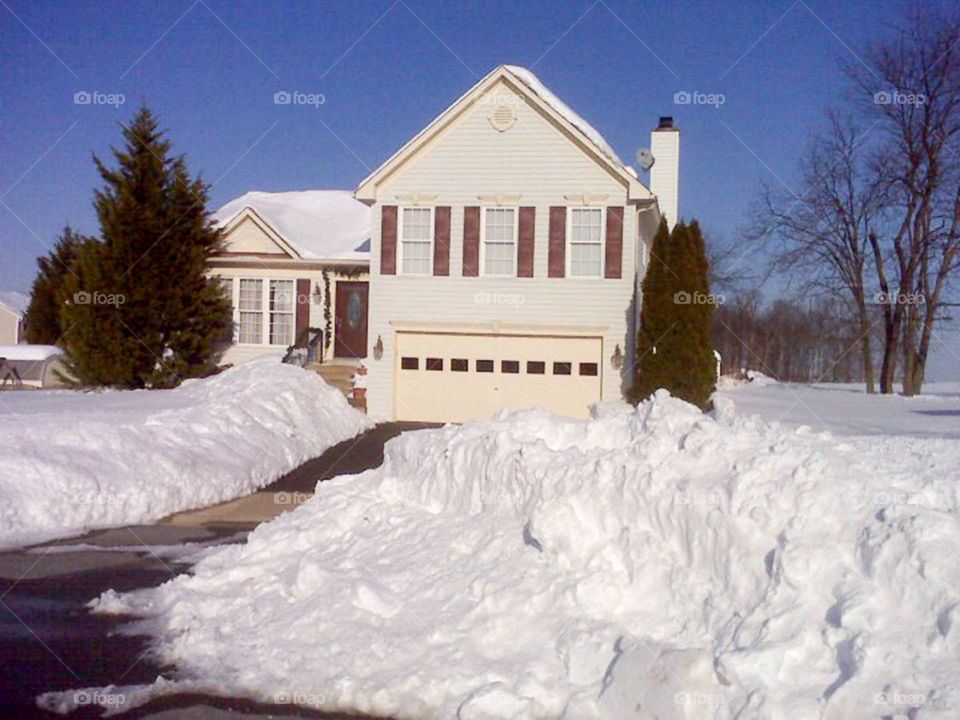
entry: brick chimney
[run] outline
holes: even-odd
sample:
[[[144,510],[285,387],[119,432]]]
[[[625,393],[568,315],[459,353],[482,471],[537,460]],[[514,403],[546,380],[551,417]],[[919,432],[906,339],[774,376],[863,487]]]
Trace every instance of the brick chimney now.
[[[651,133],[651,149],[655,162],[650,171],[650,190],[657,198],[661,214],[666,220],[671,230],[678,220],[679,151],[679,130],[674,125],[672,117],[666,116],[659,119],[659,125]]]

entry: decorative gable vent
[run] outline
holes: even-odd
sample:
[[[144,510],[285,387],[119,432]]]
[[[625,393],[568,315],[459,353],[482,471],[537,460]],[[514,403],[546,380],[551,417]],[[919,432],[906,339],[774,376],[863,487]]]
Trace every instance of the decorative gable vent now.
[[[513,127],[517,120],[515,106],[503,103],[495,106],[490,113],[489,120],[493,128],[500,132],[504,132]]]

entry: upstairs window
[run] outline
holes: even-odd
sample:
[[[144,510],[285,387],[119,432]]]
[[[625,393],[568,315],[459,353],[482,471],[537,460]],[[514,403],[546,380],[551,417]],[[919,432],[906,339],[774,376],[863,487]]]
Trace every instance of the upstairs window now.
[[[602,269],[603,208],[571,208],[570,212],[568,236],[569,244],[569,277],[601,277]]]
[[[517,220],[518,216],[516,208],[497,208],[484,208],[482,237],[483,267],[483,274],[491,276],[507,276],[512,277],[516,275],[517,237]]]
[[[402,209],[400,226],[400,251],[401,259],[400,266],[402,274],[432,274],[433,214],[433,208],[408,207]]]

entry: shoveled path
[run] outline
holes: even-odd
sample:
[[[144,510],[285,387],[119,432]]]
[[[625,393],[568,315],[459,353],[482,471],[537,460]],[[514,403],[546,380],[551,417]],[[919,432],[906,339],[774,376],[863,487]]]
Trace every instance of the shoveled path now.
[[[242,542],[259,522],[203,516],[203,523],[171,522],[93,532],[86,536],[0,554],[0,657],[4,658],[0,678],[0,716],[61,717],[39,711],[34,699],[43,692],[99,686],[150,683],[161,673],[169,679],[173,668],[161,668],[142,655],[149,649],[150,637],[117,634],[128,618],[91,615],[84,606],[110,587],[120,592],[160,585],[179,573],[188,572],[191,564],[164,551],[188,543],[211,545]],[[318,481],[375,468],[383,462],[383,443],[403,432],[429,426],[415,423],[387,423],[331,448],[265,488],[268,493],[312,493]],[[236,718],[300,717],[333,720],[360,720],[366,716],[322,713],[296,706],[253,703],[247,700],[190,694],[162,697],[120,716],[124,718]],[[70,718],[101,717],[101,709],[86,706],[71,714]]]

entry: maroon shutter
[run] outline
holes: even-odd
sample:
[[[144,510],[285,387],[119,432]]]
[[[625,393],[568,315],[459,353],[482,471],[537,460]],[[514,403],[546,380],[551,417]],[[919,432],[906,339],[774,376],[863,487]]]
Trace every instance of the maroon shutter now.
[[[463,251],[463,277],[476,277],[479,273],[479,245],[480,207],[473,206],[464,208]]]
[[[534,249],[535,217],[535,207],[519,207],[518,234],[517,277],[534,277]]]
[[[296,284],[296,306],[295,317],[296,325],[294,343],[301,341],[301,335],[309,328],[309,316],[311,297],[311,279],[297,279]]]
[[[622,278],[623,216],[624,210],[622,206],[607,207],[605,235],[605,278]]]
[[[381,231],[381,253],[380,274],[385,275],[396,275],[397,237],[397,206],[382,206]]]
[[[566,223],[566,207],[554,206],[550,208],[549,221],[548,268],[548,276],[552,278],[561,278],[565,276]]]
[[[449,276],[450,236],[450,224],[451,208],[447,206],[435,207],[434,216],[435,223],[434,234],[434,247],[433,274],[437,276]]]

